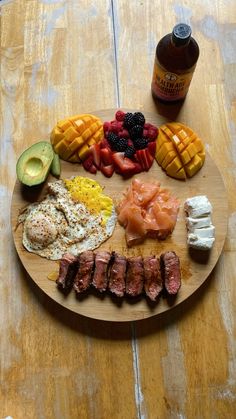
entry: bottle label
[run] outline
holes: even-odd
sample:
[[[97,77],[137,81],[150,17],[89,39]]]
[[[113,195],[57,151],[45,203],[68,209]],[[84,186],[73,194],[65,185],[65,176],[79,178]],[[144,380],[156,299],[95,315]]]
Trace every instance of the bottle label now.
[[[152,86],[152,90],[155,95],[161,99],[168,101],[173,101],[183,99],[186,95],[188,91],[195,67],[191,68],[191,70],[185,73],[180,74],[172,73],[174,72],[169,72],[161,67],[156,58],[155,57],[154,69],[153,73]]]

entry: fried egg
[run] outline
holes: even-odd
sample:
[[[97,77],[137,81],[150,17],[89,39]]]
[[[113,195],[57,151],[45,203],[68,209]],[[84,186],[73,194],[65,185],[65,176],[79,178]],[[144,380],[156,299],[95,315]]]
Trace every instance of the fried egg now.
[[[23,245],[28,251],[36,254],[51,260],[59,260],[67,251],[75,256],[86,250],[93,250],[98,247],[111,236],[115,227],[117,217],[114,204],[111,198],[103,194],[103,190],[99,184],[95,181],[77,176],[71,179],[65,180],[60,180],[48,184],[48,193],[43,201],[34,203],[27,206],[20,215],[18,221],[23,224],[23,234],[22,241]]]

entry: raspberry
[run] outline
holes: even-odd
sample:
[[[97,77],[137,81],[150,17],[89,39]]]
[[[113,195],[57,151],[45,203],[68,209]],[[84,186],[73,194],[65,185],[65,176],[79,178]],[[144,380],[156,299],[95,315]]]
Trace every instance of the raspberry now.
[[[144,124],[144,129],[150,130],[148,129],[153,127],[152,124],[148,123],[147,123]]]
[[[135,112],[133,115],[134,120],[136,124],[143,126],[144,126],[145,123],[145,119],[144,115],[140,112]]]
[[[123,123],[120,121],[114,121],[111,123],[112,127],[116,127],[119,128],[120,131],[123,127]]]
[[[130,158],[132,158],[136,152],[136,150],[134,146],[132,145],[130,146],[129,146],[126,148],[124,156]]]
[[[115,115],[116,120],[119,121],[123,121],[125,116],[125,114],[122,110],[118,110]]]
[[[135,126],[135,120],[134,122],[133,114],[131,113],[126,113],[124,119],[123,124],[124,128],[128,129],[128,130],[133,127],[134,124]]]
[[[149,130],[145,129],[143,131],[143,136],[144,138],[148,138],[148,131]]]
[[[130,130],[130,137],[133,139],[142,137],[143,131],[143,127],[140,125],[134,125]]]
[[[123,129],[119,131],[118,136],[121,138],[129,138],[129,134],[128,130],[124,129]]]
[[[151,140],[155,140],[156,139],[158,134],[158,130],[157,128],[153,126],[153,127],[148,130],[148,138],[153,139]]]
[[[107,121],[108,122],[104,122],[103,126],[104,132],[110,131],[111,127],[111,123]]]
[[[128,140],[125,138],[119,138],[118,141],[112,144],[112,149],[119,152],[122,152],[126,150],[128,144]]]
[[[148,140],[144,138],[138,138],[140,139],[136,139],[134,142],[134,146],[136,150],[140,150],[146,148],[148,144]]]
[[[115,121],[111,123],[111,131],[118,134],[118,133],[122,127],[122,123],[117,121]]]

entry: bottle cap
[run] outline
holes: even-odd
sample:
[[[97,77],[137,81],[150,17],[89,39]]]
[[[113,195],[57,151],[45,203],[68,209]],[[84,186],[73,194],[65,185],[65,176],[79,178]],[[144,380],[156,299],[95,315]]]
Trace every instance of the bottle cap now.
[[[190,26],[184,23],[180,23],[176,25],[175,25],[172,32],[172,40],[176,47],[186,45],[189,41],[192,32]]]

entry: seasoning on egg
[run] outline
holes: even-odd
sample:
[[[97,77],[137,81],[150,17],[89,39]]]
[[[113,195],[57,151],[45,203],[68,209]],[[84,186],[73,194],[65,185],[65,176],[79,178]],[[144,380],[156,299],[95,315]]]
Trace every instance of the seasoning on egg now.
[[[66,252],[76,256],[86,250],[94,250],[112,235],[117,220],[114,204],[110,205],[111,199],[102,194],[102,189],[99,184],[88,179],[82,179],[82,183],[76,183],[76,177],[74,181],[66,180],[68,187],[66,187],[63,179],[48,184],[48,192],[42,201],[29,204],[21,213],[18,218],[18,224],[23,223],[23,229],[22,242],[25,249],[42,257],[53,260],[59,260]],[[73,191],[73,200],[71,191]]]

